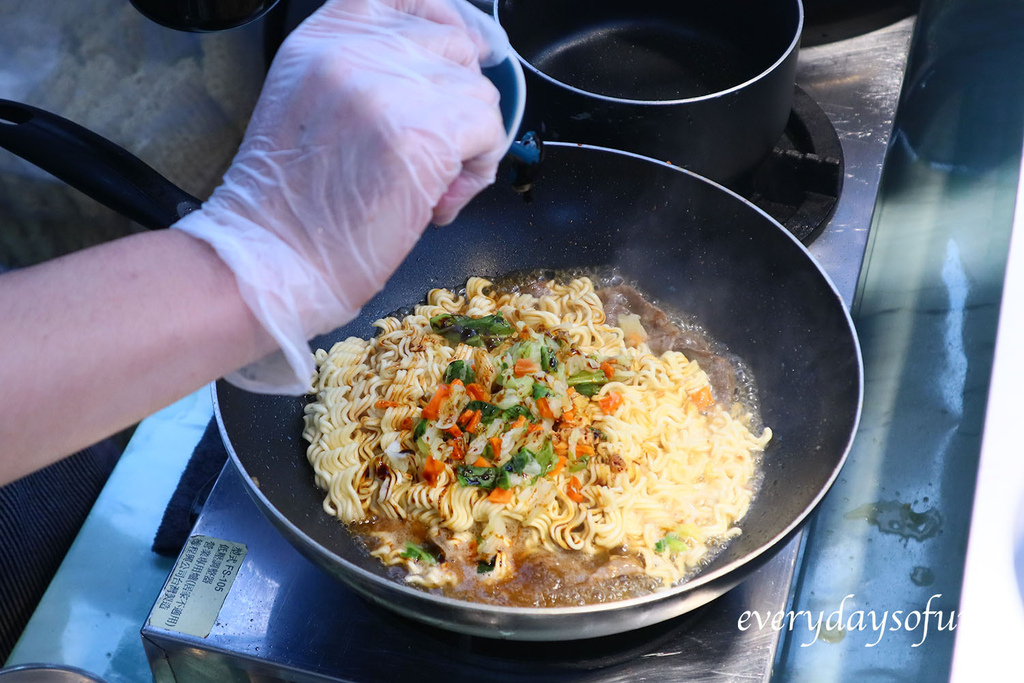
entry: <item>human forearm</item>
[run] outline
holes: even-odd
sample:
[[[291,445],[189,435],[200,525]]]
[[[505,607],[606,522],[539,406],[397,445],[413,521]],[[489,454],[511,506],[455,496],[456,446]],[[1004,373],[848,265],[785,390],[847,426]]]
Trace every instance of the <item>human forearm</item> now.
[[[233,274],[205,244],[177,231],[163,231],[133,236],[0,277],[0,483],[18,478],[126,427],[222,375],[273,351],[273,343],[241,299]]]

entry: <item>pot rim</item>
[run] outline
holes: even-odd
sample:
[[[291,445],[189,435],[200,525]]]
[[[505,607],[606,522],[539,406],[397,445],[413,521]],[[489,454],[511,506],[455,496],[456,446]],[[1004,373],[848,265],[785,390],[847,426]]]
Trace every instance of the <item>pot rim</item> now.
[[[802,0],[793,0],[797,6],[798,15],[795,34],[787,48],[772,65],[752,78],[726,89],[694,97],[666,100],[649,100],[626,98],[600,94],[577,87],[552,77],[537,68],[520,54],[510,42],[510,51],[522,65],[527,70],[546,81],[554,85],[579,95],[611,103],[646,106],[670,106],[717,99],[746,88],[763,79],[778,69],[799,48],[805,21],[805,14]],[[498,11],[500,0],[493,0],[493,19],[501,26]]]

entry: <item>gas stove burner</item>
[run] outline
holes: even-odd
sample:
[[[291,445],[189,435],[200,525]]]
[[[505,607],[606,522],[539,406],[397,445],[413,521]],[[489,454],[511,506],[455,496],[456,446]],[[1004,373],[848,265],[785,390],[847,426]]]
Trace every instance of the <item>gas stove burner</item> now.
[[[810,244],[826,226],[834,211],[843,186],[844,166],[842,147],[835,128],[822,108],[801,87],[795,87],[793,108],[784,134],[768,157],[753,172],[730,184],[733,189],[772,216],[804,244]]]

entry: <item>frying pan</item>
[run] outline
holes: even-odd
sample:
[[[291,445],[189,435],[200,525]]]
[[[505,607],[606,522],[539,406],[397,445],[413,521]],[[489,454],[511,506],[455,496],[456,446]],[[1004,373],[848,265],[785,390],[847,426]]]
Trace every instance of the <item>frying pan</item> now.
[[[431,287],[459,287],[471,275],[496,276],[519,270],[612,266],[667,310],[695,315],[712,336],[746,361],[756,378],[762,419],[776,434],[763,456],[763,481],[737,537],[694,578],[667,591],[614,603],[562,608],[510,608],[459,601],[417,590],[387,577],[385,568],[361,550],[343,526],[323,512],[301,435],[303,408],[309,398],[250,394],[219,380],[214,386],[214,406],[224,443],[256,506],[300,552],[365,597],[422,622],[469,634],[523,640],[567,640],[609,635],[658,623],[699,607],[731,589],[768,560],[796,533],[840,472],[859,419],[862,393],[861,359],[855,331],[839,294],[802,245],[762,211],[720,186],[685,170],[628,153],[586,145],[548,144],[527,201],[507,182],[518,162],[504,160],[497,183],[480,194],[449,227],[429,229],[383,290],[347,325],[312,342],[322,348],[351,335],[369,337],[373,319],[421,301]],[[172,219],[180,211],[182,193],[154,173],[148,188],[130,187],[137,204],[151,201],[154,215]],[[92,189],[99,199],[130,182],[131,174],[108,174],[105,187]],[[71,161],[88,170],[95,160],[82,155]],[[115,154],[99,165],[125,161]],[[17,152],[34,162],[31,148]]]

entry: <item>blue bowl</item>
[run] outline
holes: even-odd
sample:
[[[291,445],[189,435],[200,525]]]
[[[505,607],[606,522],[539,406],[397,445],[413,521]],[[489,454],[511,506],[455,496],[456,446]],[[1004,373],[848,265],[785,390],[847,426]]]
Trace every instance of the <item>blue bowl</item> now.
[[[500,101],[499,105],[506,132],[506,150],[510,147],[516,136],[524,115],[526,99],[526,87],[524,73],[518,59],[513,55],[496,65],[483,68],[482,72],[496,87],[500,94]]]

